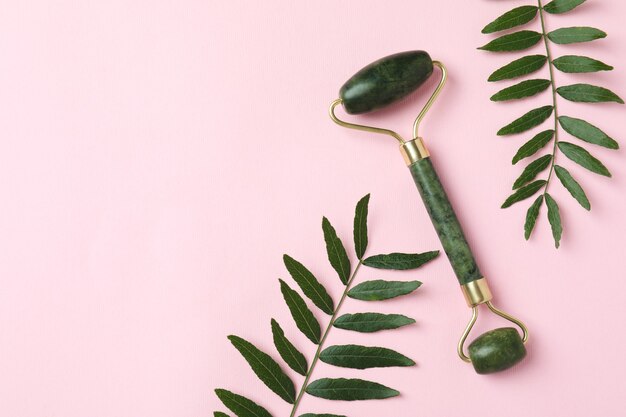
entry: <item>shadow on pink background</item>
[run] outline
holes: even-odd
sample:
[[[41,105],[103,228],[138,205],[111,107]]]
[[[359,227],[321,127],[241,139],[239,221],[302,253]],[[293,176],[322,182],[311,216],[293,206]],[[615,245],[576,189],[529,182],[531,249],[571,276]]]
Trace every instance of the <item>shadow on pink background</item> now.
[[[503,211],[499,207],[522,168],[509,162],[529,134],[499,139],[495,131],[532,107],[549,101],[547,94],[515,104],[494,104],[488,98],[500,87],[485,82],[490,72],[521,54],[496,55],[475,50],[490,39],[479,32],[488,21],[512,7],[533,1],[349,2],[81,1],[23,1],[6,3],[0,16],[0,280],[0,415],[15,417],[206,416],[223,407],[211,391],[219,386],[249,395],[278,417],[287,415],[290,407],[264,387],[225,338],[235,333],[273,353],[269,321],[273,316],[310,359],[315,348],[295,328],[280,295],[277,278],[286,276],[281,257],[286,252],[308,265],[337,299],[341,285],[327,262],[320,226],[322,214],[328,216],[350,248],[353,206],[361,196],[371,191],[369,255],[394,251],[421,252],[441,247],[398,151],[392,140],[336,127],[325,112],[344,80],[369,61],[402,50],[425,49],[448,66],[451,80],[421,129],[481,265],[501,306],[524,318],[531,331],[528,360],[514,370],[494,376],[478,376],[456,357],[455,345],[469,314],[445,257],[416,272],[384,273],[386,279],[419,279],[425,285],[411,297],[374,306],[348,299],[343,312],[397,312],[417,318],[417,324],[382,336],[334,331],[329,344],[358,343],[391,347],[417,360],[416,368],[348,371],[320,364],[314,376],[355,376],[375,380],[401,390],[401,398],[363,403],[332,402],[306,397],[299,411],[366,416],[624,416],[624,256],[626,167],[622,151],[593,150],[614,174],[610,181],[564,162],[586,190],[594,209],[588,214],[557,184],[551,189],[560,203],[565,230],[561,250],[555,251],[544,211],[531,241],[523,241],[523,224],[527,203]],[[594,0],[569,15],[549,17],[549,28],[591,24],[609,32],[609,38],[588,45],[556,47],[554,52],[590,55],[617,67],[613,72],[571,77],[558,74],[559,84],[582,80],[604,85],[625,96],[626,3]],[[577,105],[559,101],[564,113],[590,120],[624,145],[624,108],[617,105]],[[422,94],[366,121],[395,127],[407,136]],[[369,269],[358,280],[382,278],[383,274]],[[476,331],[501,324],[486,318]],[[298,386],[302,378],[288,370]]]

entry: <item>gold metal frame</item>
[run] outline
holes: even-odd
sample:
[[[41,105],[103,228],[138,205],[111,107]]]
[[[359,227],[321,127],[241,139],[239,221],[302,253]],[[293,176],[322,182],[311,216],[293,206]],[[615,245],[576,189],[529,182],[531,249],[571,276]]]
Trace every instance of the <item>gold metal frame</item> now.
[[[342,99],[338,98],[332,102],[329,107],[329,116],[335,123],[343,127],[391,136],[398,141],[400,145],[411,142],[403,139],[401,135],[394,131],[389,129],[352,123],[344,121],[338,118],[335,113],[335,108],[342,103]],[[440,82],[416,118],[413,124],[413,140],[418,139],[418,132],[419,126],[422,121],[440,94],[447,80],[447,71],[443,63],[437,61],[433,61],[433,66],[440,68],[442,74]]]

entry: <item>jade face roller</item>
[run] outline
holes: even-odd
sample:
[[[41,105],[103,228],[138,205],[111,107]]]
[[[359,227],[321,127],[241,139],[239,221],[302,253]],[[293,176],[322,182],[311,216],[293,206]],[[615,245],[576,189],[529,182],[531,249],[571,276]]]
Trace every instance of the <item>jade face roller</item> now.
[[[409,51],[388,56],[366,66],[349,79],[340,89],[340,97],[332,102],[329,109],[330,118],[339,126],[392,136],[399,142],[401,153],[409,169],[451,265],[461,286],[462,292],[468,305],[472,310],[472,316],[457,346],[457,352],[462,360],[472,363],[477,373],[486,374],[505,370],[520,362],[526,355],[525,344],[528,338],[528,330],[521,321],[495,307],[492,302],[492,295],[486,280],[481,273],[453,209],[438,177],[423,139],[417,135],[420,123],[433,104],[446,82],[447,72],[443,64],[432,60],[425,51]],[[441,70],[441,81],[413,123],[413,139],[406,141],[394,131],[381,128],[350,123],[339,119],[335,113],[335,108],[341,104],[348,114],[363,114],[382,108],[401,99],[417,89],[432,75],[435,66]],[[508,327],[492,330],[476,338],[468,347],[469,355],[465,354],[464,345],[478,317],[478,307],[484,303],[492,312],[512,322],[520,328],[522,335],[514,328]]]

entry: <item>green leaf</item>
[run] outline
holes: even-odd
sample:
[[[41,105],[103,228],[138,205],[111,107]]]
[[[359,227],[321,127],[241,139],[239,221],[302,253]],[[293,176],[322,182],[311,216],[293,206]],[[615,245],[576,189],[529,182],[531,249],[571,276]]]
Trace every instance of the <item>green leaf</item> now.
[[[501,129],[497,133],[499,136],[515,134],[529,130],[539,125],[549,118],[553,111],[553,106],[545,106],[543,107],[532,110]]]
[[[564,130],[573,136],[584,141],[611,149],[618,149],[619,147],[618,143],[607,135],[600,129],[583,120],[566,116],[559,116],[559,122]]]
[[[543,67],[547,61],[547,57],[543,55],[531,55],[516,60],[500,68],[491,74],[488,80],[490,82],[500,81],[502,80],[511,79],[530,74],[537,71]]]
[[[545,155],[532,162],[526,167],[522,173],[513,184],[513,188],[514,190],[533,180],[538,174],[549,166],[552,159],[552,155]]]
[[[271,326],[274,344],[281,357],[288,365],[292,369],[301,375],[305,376],[308,369],[308,364],[305,357],[286,337],[283,330],[278,323],[273,319],[271,319]]]
[[[556,175],[559,179],[563,185],[578,202],[581,206],[587,210],[591,209],[590,203],[584,191],[580,185],[571,175],[566,169],[558,165],[554,165]]]
[[[530,237],[535,226],[544,197],[543,198],[543,194],[539,196],[529,208],[526,215],[526,219],[524,227],[525,233],[525,238],[527,241]]]
[[[222,412],[216,411],[213,413],[214,417],[231,417],[227,414]]]
[[[554,0],[543,7],[546,12],[553,14],[558,14],[565,13],[572,10],[580,5],[587,0]]]
[[[536,17],[538,10],[538,6],[520,6],[502,15],[486,26],[482,31],[483,34],[487,34],[508,29],[525,24],[531,21]]]
[[[415,365],[415,362],[409,358],[393,350],[381,347],[371,347],[356,345],[339,345],[328,347],[322,351],[319,358],[323,362],[335,366],[356,369],[364,369],[386,367],[402,367]]]
[[[608,35],[606,33],[598,29],[590,27],[568,27],[566,28],[561,28],[553,31],[547,34],[548,38],[553,42],[557,44],[568,44],[592,41],[598,39],[604,38]]]
[[[251,367],[253,371],[267,387],[287,402],[293,404],[296,398],[296,394],[294,385],[290,378],[284,373],[280,366],[275,360],[252,344],[244,339],[231,334],[228,338],[236,349],[239,351]]]
[[[529,97],[533,96],[546,90],[551,84],[551,80],[539,79],[534,79],[532,80],[527,80],[506,88],[493,95],[491,98],[492,101],[504,101]]]
[[[547,130],[539,133],[521,147],[515,155],[512,160],[512,164],[515,164],[521,160],[534,154],[552,140],[554,136],[554,130]]]
[[[321,331],[320,326],[317,320],[300,295],[289,287],[284,281],[279,279],[283,296],[285,301],[298,328],[305,336],[315,344],[320,343]]]
[[[429,251],[431,252],[419,253],[394,253],[377,255],[366,258],[362,263],[365,265],[373,268],[391,270],[404,270],[415,269],[434,259],[439,255],[439,251]]]
[[[283,258],[284,263],[289,273],[299,286],[305,295],[320,309],[327,314],[332,315],[334,311],[334,302],[324,287],[306,267],[296,260],[285,254]]]
[[[338,273],[339,277],[344,285],[348,283],[351,268],[349,259],[344,246],[333,227],[326,217],[323,217],[322,226],[329,261],[334,269]]]
[[[520,188],[515,191],[515,193],[508,197],[502,205],[501,208],[507,208],[518,202],[528,198],[535,194],[540,189],[546,184],[546,180],[537,180]]]
[[[565,156],[585,168],[593,172],[604,176],[611,177],[611,173],[609,171],[599,160],[594,157],[585,149],[577,145],[567,142],[559,141],[558,146]]]
[[[368,244],[368,231],[367,227],[368,207],[370,196],[370,194],[366,194],[357,204],[355,211],[353,234],[356,254],[358,259],[362,260]]]
[[[372,333],[377,331],[394,329],[415,323],[414,319],[402,315],[396,314],[364,313],[357,313],[353,314],[345,314],[336,319],[333,325],[337,328],[365,333]]]
[[[547,192],[545,195],[546,203],[548,210],[548,219],[551,226],[553,236],[555,243],[555,247],[559,249],[562,232],[562,228],[561,221],[558,204],[556,202]]]
[[[383,399],[398,396],[399,392],[383,385],[374,382],[358,379],[351,379],[339,378],[335,379],[329,378],[324,378],[315,381],[307,386],[306,391],[310,395],[321,398],[332,400],[342,400],[347,401],[364,400]]]
[[[557,88],[557,93],[562,97],[570,101],[577,102],[597,103],[600,102],[616,102],[624,105],[624,102],[621,98],[611,91],[605,88],[587,84],[575,84],[573,85],[565,86]]]
[[[215,392],[218,397],[226,407],[232,411],[237,417],[272,417],[272,415],[264,408],[247,398],[224,389],[216,389]]]
[[[395,281],[373,280],[364,282],[354,287],[347,293],[348,297],[355,299],[369,301],[374,301],[385,300],[408,294],[414,291],[421,286],[422,283],[418,281],[411,281],[407,282],[403,281]]]
[[[319,414],[307,413],[299,416],[300,417],[347,417],[342,415],[326,414]]]
[[[565,73],[586,73],[602,71],[608,71],[613,70],[613,67],[602,62],[585,56],[580,56],[566,55],[553,60],[553,63],[556,68]]]
[[[493,40],[487,44],[477,49],[495,52],[505,52],[518,51],[530,48],[535,45],[541,40],[542,36],[539,32],[525,30],[510,34],[504,35]]]

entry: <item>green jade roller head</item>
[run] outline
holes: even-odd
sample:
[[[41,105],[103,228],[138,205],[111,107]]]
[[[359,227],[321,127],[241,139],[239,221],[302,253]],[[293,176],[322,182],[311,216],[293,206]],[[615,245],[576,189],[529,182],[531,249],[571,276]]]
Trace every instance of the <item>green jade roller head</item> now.
[[[419,125],[445,85],[447,72],[443,64],[430,58],[429,54],[423,51],[409,51],[387,56],[366,66],[349,79],[340,89],[340,97],[332,102],[329,109],[330,118],[340,126],[391,136],[398,141],[401,153],[409,169],[451,265],[459,282],[467,304],[472,310],[472,316],[457,346],[457,351],[462,360],[471,363],[478,374],[495,373],[509,368],[520,362],[526,355],[525,343],[528,339],[528,330],[521,321],[495,307],[491,301],[493,297],[486,280],[481,273],[450,202],[436,172],[423,139],[418,134]],[[397,133],[388,129],[351,123],[338,119],[334,109],[341,104],[348,114],[363,114],[383,108],[407,96],[416,90],[432,75],[434,67],[440,68],[441,79],[435,90],[415,120],[413,126],[413,139],[406,141]],[[468,347],[469,357],[465,352],[464,345],[478,317],[478,306],[485,304],[490,311],[517,325],[521,331],[521,335],[515,328],[509,327],[494,329],[476,338]]]

